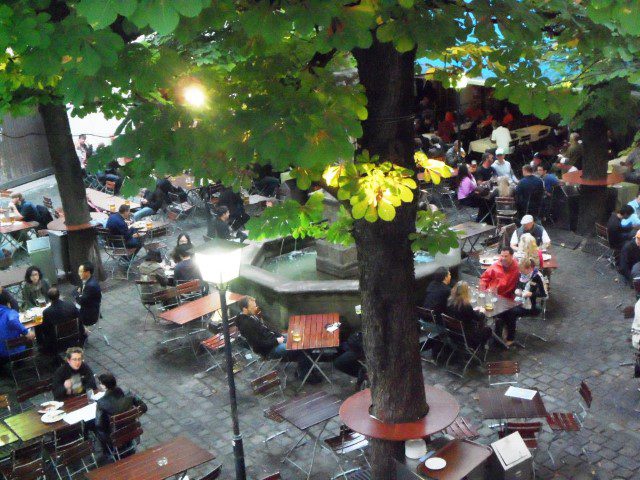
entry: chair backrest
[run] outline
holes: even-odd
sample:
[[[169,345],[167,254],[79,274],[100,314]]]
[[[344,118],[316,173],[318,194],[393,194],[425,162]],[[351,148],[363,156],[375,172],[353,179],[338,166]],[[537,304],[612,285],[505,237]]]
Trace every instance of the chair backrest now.
[[[264,394],[279,387],[281,384],[281,380],[277,371],[274,370],[251,381],[251,386],[252,390],[255,395],[259,395]]]
[[[417,307],[416,308],[416,312],[417,316],[427,322],[432,323],[437,323],[436,320],[436,316],[434,310],[425,307],[419,306]]]
[[[540,130],[538,137],[541,138],[547,136],[549,134],[550,130],[551,129],[548,128]]]
[[[222,469],[223,464],[221,464],[218,466],[212,471],[199,479],[200,480],[214,480],[220,477]]]
[[[54,325],[56,342],[56,348],[58,352],[64,349],[66,349],[72,346],[78,346],[82,343],[81,338],[81,332],[80,323],[78,318],[73,319]]]
[[[498,361],[494,362],[489,362],[485,365],[487,372],[487,376],[498,375],[517,375],[520,371],[519,362],[515,361]]]
[[[461,343],[467,346],[466,337],[463,325],[460,321],[445,314],[442,314],[441,316],[443,324],[447,331],[447,333],[452,340],[457,343]]]
[[[509,147],[512,148],[513,148],[519,145],[519,139],[514,139],[509,142]]]
[[[52,391],[52,383],[50,378],[34,382],[20,388],[16,392],[16,397],[18,402],[22,403],[34,397],[42,394],[47,393]]]
[[[63,445],[60,448],[56,448],[53,455],[55,462],[58,467],[63,466],[70,466],[78,463],[83,459],[92,455],[93,453],[93,447],[91,442],[83,439],[76,440],[78,441]]]
[[[474,439],[479,437],[479,433],[464,417],[458,416],[450,426],[445,429],[445,433],[457,439]]]
[[[275,472],[277,473],[271,474],[269,475],[261,478],[260,480],[281,480],[282,478],[280,472]]]
[[[176,287],[178,294],[183,295],[192,293],[201,292],[202,287],[200,279],[195,279],[184,282],[178,282],[178,285]]]
[[[514,232],[516,231],[517,227],[515,223],[510,223],[502,227],[502,237],[501,246],[506,246],[510,245],[511,237],[512,237]]]
[[[5,340],[5,344],[8,351],[10,351],[19,347],[25,347],[25,349],[19,352],[17,352],[11,355],[12,359],[14,357],[21,359],[24,359],[34,357],[35,353],[34,342],[30,339],[25,336],[21,336],[14,339]]]
[[[528,135],[523,135],[520,137],[519,138],[521,144],[530,142],[532,137],[531,134],[526,134]]]
[[[7,477],[8,480],[36,480],[44,477],[43,444],[41,439],[35,442],[25,445],[12,451],[11,458],[10,472]]]
[[[587,407],[589,408],[591,407],[592,399],[592,394],[590,389],[587,385],[585,381],[582,381],[579,388],[579,392]]]
[[[109,420],[110,430],[109,438],[114,448],[119,448],[129,443],[134,440],[139,439],[143,432],[140,422],[138,420],[141,415],[141,410],[137,407],[132,407],[131,409],[123,413],[111,416]]]
[[[511,197],[496,197],[495,202],[497,212],[498,211],[511,210],[515,210],[516,208],[515,202],[515,198]]]
[[[56,450],[74,443],[84,440],[84,422],[82,421],[75,424],[66,425],[54,431],[54,447]]]
[[[607,227],[606,226],[599,223],[595,223],[596,235],[600,240],[607,243],[607,245],[609,244],[608,231]]]
[[[537,439],[537,435],[542,429],[542,422],[507,422],[499,433],[500,439],[514,432],[518,432],[529,449],[534,449],[538,447]]]

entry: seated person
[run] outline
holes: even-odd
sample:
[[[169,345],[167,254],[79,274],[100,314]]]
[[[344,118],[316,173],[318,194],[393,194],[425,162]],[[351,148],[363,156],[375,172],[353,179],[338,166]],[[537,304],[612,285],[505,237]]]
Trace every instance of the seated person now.
[[[26,201],[21,193],[16,193],[11,195],[11,203],[9,203],[9,208],[11,209],[13,217],[18,220],[26,222],[38,222],[37,230],[46,229],[48,223],[54,220],[47,208],[42,205],[34,205],[33,203]]]
[[[505,159],[505,150],[502,148],[497,148],[495,153],[496,159],[493,163],[492,167],[495,176],[508,176],[513,183],[518,183],[518,180],[514,173],[512,168],[510,162]]]
[[[474,309],[471,303],[471,293],[468,283],[464,281],[458,281],[451,290],[451,294],[447,303],[446,314],[451,317],[460,321],[463,325],[464,330],[467,342],[471,348],[476,348],[480,346],[484,346],[491,336],[491,329],[486,324],[486,319],[483,308]]]
[[[104,185],[107,181],[111,181],[115,183],[114,193],[115,195],[119,194],[124,178],[119,171],[120,165],[117,160],[111,160],[107,165],[104,173],[98,173],[97,176],[99,181]]]
[[[56,337],[55,326],[69,321],[78,318],[80,313],[77,307],[72,302],[61,300],[58,288],[53,287],[48,290],[47,296],[52,305],[43,310],[43,323],[35,328],[40,350],[46,355],[55,355],[62,348],[68,348],[75,345],[59,345]],[[80,323],[81,338],[77,339],[81,342],[87,337],[84,331],[84,326]]]
[[[516,307],[504,313],[496,318],[495,329],[496,336],[503,337],[503,331],[506,326],[506,333],[505,342],[507,346],[511,346],[515,338],[517,317],[538,315],[537,298],[547,298],[546,283],[540,270],[536,267],[533,259],[525,257],[520,263],[519,268],[520,273],[515,294],[522,299],[522,305]]]
[[[280,185],[280,181],[277,173],[273,172],[271,165],[266,165],[254,164],[252,169],[255,171],[256,177],[253,181],[253,191],[258,194],[267,197],[273,197],[275,196]]]
[[[560,180],[558,178],[555,174],[548,172],[548,168],[543,164],[537,165],[537,174],[543,182],[545,190],[545,194],[548,198],[551,196],[555,187],[561,184]]]
[[[75,294],[76,301],[79,306],[79,319],[84,326],[90,326],[96,324],[99,320],[102,295],[100,286],[98,280],[93,276],[94,270],[93,264],[89,262],[85,262],[78,267],[78,274],[82,284],[77,290]]]
[[[156,214],[162,207],[164,203],[164,196],[162,191],[158,188],[152,191],[148,189],[141,189],[140,194],[140,200],[141,208],[133,214],[133,220],[138,221],[146,217]]]
[[[511,185],[509,177],[503,176],[497,177],[497,183],[496,187],[492,190],[491,195],[494,197],[501,197],[505,198],[509,197],[513,197],[515,192],[515,188]]]
[[[455,167],[459,163],[463,161],[466,156],[466,153],[462,147],[459,140],[454,140],[452,147],[448,149],[445,155],[445,160],[448,166]]]
[[[128,221],[131,215],[130,206],[122,203],[119,208],[117,213],[112,213],[107,221],[106,226],[111,235],[123,236],[127,248],[135,249],[136,253],[142,248],[142,242],[140,238],[140,235],[135,228],[128,226]]]
[[[481,274],[479,286],[483,289],[495,290],[498,295],[511,299],[513,299],[519,276],[518,262],[514,258],[514,250],[510,247],[502,247],[500,253],[500,259]]]
[[[233,230],[240,230],[246,222],[250,219],[249,215],[245,213],[244,202],[241,196],[228,187],[221,192],[219,197],[218,206],[226,206],[229,210],[229,224]]]
[[[13,295],[7,290],[2,287],[2,285],[0,285],[0,294],[4,293],[9,300],[10,308],[16,311],[19,311],[19,305],[17,301]]]
[[[492,167],[493,160],[493,154],[490,152],[485,152],[482,157],[481,165],[478,168],[475,175],[476,178],[479,183],[485,183],[490,181],[495,174],[495,173]]]
[[[360,361],[364,360],[363,337],[362,332],[355,332],[348,337],[347,341],[342,344],[341,347],[342,352],[337,356],[333,362],[335,368],[350,376],[358,379],[358,387],[364,380],[364,375],[366,374],[366,370],[360,362]]]
[[[536,224],[532,215],[524,215],[521,220],[521,226],[514,231],[510,240],[511,247],[515,250],[518,246],[520,236],[525,233],[529,233],[534,237],[539,248],[548,249],[551,243],[550,237],[542,225]]]
[[[445,153],[443,146],[443,142],[441,138],[437,136],[434,136],[425,138],[428,143],[427,147],[425,147],[427,150],[427,154],[429,158],[436,158],[443,157]]]
[[[297,374],[299,378],[303,378],[311,367],[311,363],[301,351],[287,350],[286,345],[287,339],[286,334],[281,334],[268,327],[258,315],[259,310],[254,298],[247,296],[238,301],[238,305],[241,310],[240,314],[236,316],[236,324],[241,334],[247,341],[253,352],[263,357],[274,359],[283,359],[287,361],[296,361],[298,364]],[[308,380],[312,383],[318,383],[321,379],[320,375],[315,370],[311,372]]]
[[[247,237],[247,236],[243,231],[233,232],[229,224],[230,218],[229,209],[225,206],[219,206],[216,210],[212,218],[210,217],[207,228],[207,237],[229,240],[231,240],[238,237],[242,243]]]
[[[16,339],[22,336],[32,340],[35,338],[35,334],[27,329],[20,323],[18,311],[11,308],[11,301],[6,291],[0,292],[0,365],[2,365],[7,361],[11,355],[21,352],[26,347],[20,346],[8,352],[5,341]]]
[[[544,183],[540,178],[534,175],[534,170],[530,165],[526,164],[522,168],[523,177],[518,183],[515,190],[515,198],[518,211],[522,214],[534,214],[538,216],[545,193]]]
[[[185,244],[188,249],[193,251],[194,247],[189,235],[185,233],[181,233],[177,238],[176,242],[176,246],[171,254],[171,260],[175,266],[180,260],[178,254],[178,247]]]
[[[150,250],[139,267],[139,273],[142,280],[146,280],[150,282],[155,282],[152,284],[144,284],[140,285],[142,297],[150,297],[155,293],[164,289],[168,284],[168,280],[166,276],[164,268],[162,264],[162,254],[157,250]]]
[[[615,250],[620,250],[626,242],[633,239],[635,234],[633,225],[623,225],[624,221],[635,215],[633,208],[628,205],[623,205],[618,212],[612,212],[612,213],[607,223],[607,230],[610,247]]]
[[[458,176],[459,184],[457,192],[458,201],[463,205],[474,208],[478,208],[478,212],[476,218],[476,222],[487,221],[491,222],[492,220],[490,216],[491,204],[488,200],[479,195],[476,191],[478,187],[475,179],[469,172],[466,164],[461,164],[458,169]]]
[[[198,267],[191,257],[192,255],[192,250],[186,245],[179,245],[176,250],[180,261],[176,265],[174,269],[174,279],[177,284],[186,282],[197,279],[202,280],[202,275]]]
[[[55,400],[62,401],[70,397],[86,394],[89,389],[95,390],[97,387],[93,372],[89,366],[84,363],[84,352],[82,348],[78,347],[72,347],[66,350],[65,358],[66,362],[61,365],[54,373],[52,378],[53,394]]]
[[[620,272],[628,281],[632,281],[638,269],[638,267],[634,268],[640,261],[640,231],[635,234],[635,235],[633,240],[629,240],[624,244],[620,254],[619,268]]]
[[[528,258],[532,260],[537,268],[540,268],[543,264],[543,253],[538,247],[534,237],[528,233],[524,233],[520,238],[518,245],[517,251],[521,254],[523,258]]]
[[[187,192],[180,187],[175,186],[171,183],[170,176],[168,175],[156,181],[156,188],[162,192],[164,199],[164,203],[168,205],[172,204],[172,199],[170,198],[169,193],[178,195],[180,201],[183,202],[187,200]]]
[[[39,306],[38,299],[46,299],[46,296],[49,289],[49,283],[42,277],[42,272],[37,266],[30,266],[26,271],[25,276],[25,280],[22,285],[22,309],[28,309]]]
[[[439,267],[433,274],[432,279],[427,288],[425,297],[423,303],[423,307],[432,310],[436,316],[435,321],[440,320],[440,314],[445,312],[447,306],[447,302],[451,292],[450,281],[451,283],[451,274],[447,267]]]
[[[451,143],[452,140],[455,134],[455,115],[451,112],[446,112],[444,119],[438,123],[438,128],[437,133],[440,138],[446,143]]]
[[[640,194],[636,198],[628,202],[627,205],[633,210],[630,216],[626,218],[621,221],[621,225],[624,227],[630,227],[628,226],[636,227],[640,227]]]
[[[101,390],[105,391],[104,396],[97,401],[95,424],[97,436],[101,443],[103,452],[106,453],[109,449],[109,433],[110,417],[126,412],[134,407],[138,407],[141,413],[147,412],[147,404],[134,394],[125,394],[123,390],[117,386],[116,380],[113,374],[109,373],[99,375],[98,380]],[[130,453],[134,453],[135,449],[124,448]]]
[[[634,307],[634,317],[631,328],[631,335],[632,345],[634,349],[638,350],[637,354],[640,354],[640,299],[638,299]]]

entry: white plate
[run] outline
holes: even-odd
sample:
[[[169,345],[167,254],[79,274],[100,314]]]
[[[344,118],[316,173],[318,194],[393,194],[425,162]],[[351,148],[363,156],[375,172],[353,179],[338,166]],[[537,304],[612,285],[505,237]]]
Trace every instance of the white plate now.
[[[43,415],[42,414],[41,421],[44,423],[55,423],[62,420],[62,419],[65,414],[65,412],[61,410],[54,410],[48,412]]]
[[[488,257],[480,259],[480,263],[483,265],[491,265],[497,261],[498,257]]]
[[[542,255],[543,261],[545,261],[549,260],[553,257],[549,254],[544,254]]]
[[[443,458],[437,457],[431,457],[425,461],[425,467],[431,470],[440,470],[446,467],[447,463]]]
[[[45,413],[51,410],[56,410],[61,408],[64,404],[64,402],[58,401],[48,401],[41,404],[40,403],[41,410],[37,411],[40,413]]]

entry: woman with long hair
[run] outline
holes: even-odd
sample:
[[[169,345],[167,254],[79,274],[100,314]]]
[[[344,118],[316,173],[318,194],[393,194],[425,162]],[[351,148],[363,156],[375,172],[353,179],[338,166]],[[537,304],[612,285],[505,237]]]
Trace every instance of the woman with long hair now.
[[[500,176],[497,180],[497,185],[494,190],[494,193],[499,197],[514,197],[514,189],[510,182],[509,177],[505,176]]]
[[[471,302],[471,291],[469,285],[466,281],[459,281],[453,287],[447,303],[447,309],[446,314],[462,322],[467,340],[470,346],[475,347],[486,344],[491,335],[491,329],[486,324],[486,318],[484,314],[484,310],[480,307],[474,308]]]
[[[46,299],[49,288],[49,284],[43,277],[41,269],[36,266],[29,266],[25,273],[25,278],[22,287],[22,308],[29,309],[38,306],[38,299]]]
[[[528,233],[524,233],[519,240],[518,247],[518,251],[525,259],[529,259],[533,261],[535,267],[540,268],[543,263],[542,253],[539,249],[535,239],[532,235]]]
[[[476,222],[485,221],[492,222],[490,213],[491,207],[491,200],[483,198],[477,191],[478,186],[476,180],[470,172],[466,163],[459,164],[457,177],[458,181],[457,197],[460,204],[474,208],[478,208],[478,213],[476,217]]]

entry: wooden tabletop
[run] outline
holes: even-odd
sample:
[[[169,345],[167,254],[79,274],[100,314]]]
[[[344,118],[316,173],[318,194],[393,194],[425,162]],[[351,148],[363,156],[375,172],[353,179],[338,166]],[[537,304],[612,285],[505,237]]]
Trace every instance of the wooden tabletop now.
[[[480,406],[486,419],[505,419],[528,418],[537,418],[546,416],[547,412],[539,391],[532,400],[528,400],[507,396],[505,394],[507,388],[483,388],[478,391]]]
[[[11,287],[19,284],[24,281],[26,271],[28,267],[19,267],[6,270],[0,270],[0,285],[3,287]]]
[[[322,313],[324,314],[296,315],[290,317],[288,330],[286,350],[304,350],[330,348],[339,346],[339,327],[332,332],[327,331],[326,326],[332,324],[339,322],[339,313]],[[301,335],[301,340],[296,342],[294,338],[296,332]]]
[[[36,227],[39,225],[38,222],[33,222],[15,221],[11,224],[4,224],[0,225],[0,234],[8,234],[31,229]]]
[[[0,423],[0,447],[3,447],[19,440],[18,436],[10,429],[4,424]]]
[[[450,230],[455,231],[459,239],[464,240],[495,230],[495,226],[484,223],[478,223],[469,221],[450,227]]]
[[[485,308],[485,316],[489,318],[497,317],[501,314],[514,308],[521,305],[523,303],[498,295],[493,296],[498,299],[493,303],[493,310],[487,310],[484,305],[480,303],[479,296],[476,306],[479,307]],[[488,291],[483,292],[487,296],[491,295]]]
[[[165,320],[179,325],[183,325],[220,309],[219,293],[216,290],[208,295],[181,305],[177,307],[159,314],[159,317]],[[246,296],[227,291],[226,297],[227,301],[227,305],[232,305]]]
[[[492,448],[467,440],[459,440],[457,439],[450,442],[436,452],[435,457],[443,458],[446,462],[446,466],[440,470],[431,470],[426,468],[424,463],[420,463],[417,469],[418,473],[437,480],[460,480],[484,463],[492,455]]]
[[[184,437],[178,437],[170,441],[160,444],[116,462],[86,473],[86,479],[93,480],[164,480],[215,459],[214,455]]]
[[[78,225],[70,225],[70,226],[66,224],[64,216],[55,219],[51,222],[47,224],[47,229],[54,231],[73,231],[82,230],[86,229],[93,228],[98,224],[108,219],[108,214],[101,212],[90,212],[91,220],[92,222]]]
[[[311,427],[338,415],[342,400],[335,396],[323,391],[321,391],[290,399],[272,406],[271,410],[278,414],[297,428],[301,430],[305,430]]]
[[[38,407],[25,412],[5,418],[4,422],[22,441],[26,441],[43,436],[60,428],[67,425],[63,420],[53,423],[48,424],[41,421],[42,414],[37,412]],[[72,397],[64,400],[64,404],[61,409],[67,413],[80,409],[88,404],[88,400],[86,395],[76,397]]]
[[[183,188],[185,190],[189,190],[197,188],[194,176],[185,175],[187,174],[183,174],[178,176],[170,177],[171,183],[175,186]]]
[[[582,175],[582,170],[579,170],[571,172],[567,172],[562,175],[562,180],[570,184],[576,184],[592,186],[598,186],[613,185],[624,181],[623,176],[616,172],[608,173],[606,178],[594,179],[584,179]]]
[[[386,423],[371,415],[370,410],[372,403],[370,388],[356,393],[345,400],[340,408],[340,419],[351,429],[368,437],[394,441],[402,441],[426,437],[445,429],[454,422],[460,411],[459,403],[451,394],[443,390],[429,385],[425,385],[425,397],[430,409],[426,415],[412,422],[396,423]]]
[[[115,211],[117,211],[121,205],[125,203],[125,199],[121,197],[105,193],[91,188],[87,188],[86,193],[87,199],[91,205],[103,211],[110,212],[110,205],[115,205]],[[132,201],[130,203],[131,210],[132,209],[140,208],[140,204]]]

